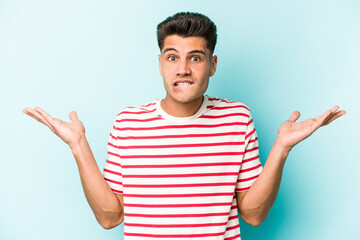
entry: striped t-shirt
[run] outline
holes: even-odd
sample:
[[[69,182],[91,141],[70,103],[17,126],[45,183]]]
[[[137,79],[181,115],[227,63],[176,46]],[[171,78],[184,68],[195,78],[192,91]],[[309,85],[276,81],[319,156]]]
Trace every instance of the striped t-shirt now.
[[[197,113],[191,117],[179,118],[168,115],[160,106],[160,100],[138,107],[128,107],[118,114],[108,142],[108,157],[104,169],[104,177],[113,191],[118,194],[123,194],[124,204],[124,235],[126,240],[141,239],[190,239],[195,240],[240,239],[240,230],[235,192],[247,191],[259,175],[262,169],[259,159],[258,140],[249,108],[243,103],[205,96],[202,105]]]

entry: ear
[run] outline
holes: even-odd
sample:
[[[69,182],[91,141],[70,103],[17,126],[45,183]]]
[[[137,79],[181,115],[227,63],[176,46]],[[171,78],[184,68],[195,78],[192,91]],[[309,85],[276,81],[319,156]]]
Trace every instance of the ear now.
[[[211,77],[215,74],[217,65],[217,57],[215,54],[211,59],[210,73],[210,77]]]
[[[161,58],[161,54],[158,55],[159,65],[159,71],[161,76],[163,76],[162,71]]]

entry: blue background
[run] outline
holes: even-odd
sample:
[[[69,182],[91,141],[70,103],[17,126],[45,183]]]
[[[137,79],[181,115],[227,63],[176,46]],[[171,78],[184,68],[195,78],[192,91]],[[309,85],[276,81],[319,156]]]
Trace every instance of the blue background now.
[[[360,213],[359,158],[357,151],[359,146],[360,34],[360,2],[355,0],[253,1],[188,1],[19,1],[1,0],[0,5],[0,100],[1,107],[0,132],[1,161],[0,166],[0,239],[122,239],[123,229],[122,225],[110,231],[102,229],[97,223],[83,194],[76,165],[69,148],[44,126],[22,113],[22,108],[40,106],[56,117],[67,120],[69,111],[76,110],[87,131],[87,136],[99,166],[103,167],[106,157],[108,136],[116,115],[123,107],[143,104],[164,96],[162,80],[158,71],[156,25],[168,16],[180,11],[193,11],[207,14],[218,26],[218,42],[215,52],[218,57],[218,68],[206,94],[244,102],[251,108],[260,141],[262,163],[264,163],[276,137],[278,127],[296,109],[302,113],[300,120],[317,116],[336,104],[347,110],[347,115],[320,130],[293,149],[286,163],[279,195],[266,221],[256,229],[241,221],[241,232],[244,240],[259,239],[293,240],[300,239],[360,239],[359,220]]]

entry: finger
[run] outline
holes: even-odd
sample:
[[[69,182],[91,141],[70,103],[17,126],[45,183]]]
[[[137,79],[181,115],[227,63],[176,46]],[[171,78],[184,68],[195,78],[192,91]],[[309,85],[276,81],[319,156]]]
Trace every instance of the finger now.
[[[55,129],[53,124],[54,122],[54,118],[53,118],[47,113],[42,109],[39,107],[35,107],[35,110],[42,116],[45,121],[45,122],[49,123],[47,125],[54,133],[55,131]]]
[[[340,106],[336,105],[334,107],[330,109],[332,113],[336,113],[334,112],[338,111],[339,107]]]
[[[326,117],[328,118],[325,118],[324,122],[325,122],[334,115],[339,108],[339,106],[335,105],[337,106],[332,107],[332,108],[325,112],[326,114],[329,110],[330,112],[330,114]]]
[[[51,116],[42,109],[40,107],[36,107],[35,109],[39,114],[40,112],[40,114],[48,123],[52,124],[54,120]]]
[[[326,111],[323,116],[319,117],[321,118],[321,126],[326,124],[336,113],[336,112],[339,108],[339,106],[335,105],[337,106],[332,107],[331,109]]]
[[[289,121],[294,122],[300,117],[300,112],[296,111],[294,111],[291,115],[289,119]]]
[[[329,118],[325,121],[323,125],[327,125],[336,119],[340,117],[345,114],[346,114],[346,111],[342,110],[338,112],[337,112],[334,114]]]
[[[46,122],[46,121],[36,110],[29,108],[25,108],[23,111],[23,112],[32,117],[38,121],[45,124]]]
[[[333,115],[332,113],[332,109],[331,109],[329,110],[328,110],[322,115],[317,118],[316,118],[317,120],[317,124],[316,122],[317,127],[319,127],[323,126],[326,121]]]
[[[37,120],[38,121],[43,123],[42,119],[43,119],[41,115],[34,110],[28,107],[24,109],[23,108],[23,112],[33,118]]]
[[[35,110],[28,107],[24,109],[23,112],[36,120],[43,124],[47,126],[54,132],[54,130],[52,126],[46,121],[47,120],[43,118],[40,113],[39,113]]]
[[[70,120],[73,122],[79,119],[78,118],[78,117],[76,112],[74,111],[72,111],[69,115]]]

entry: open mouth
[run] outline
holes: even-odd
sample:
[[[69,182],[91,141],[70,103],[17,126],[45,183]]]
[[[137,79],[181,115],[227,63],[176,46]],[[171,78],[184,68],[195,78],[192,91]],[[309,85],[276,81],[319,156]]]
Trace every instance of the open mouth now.
[[[175,82],[174,85],[175,86],[192,85],[191,84],[193,83],[190,81],[177,81],[179,82]]]

